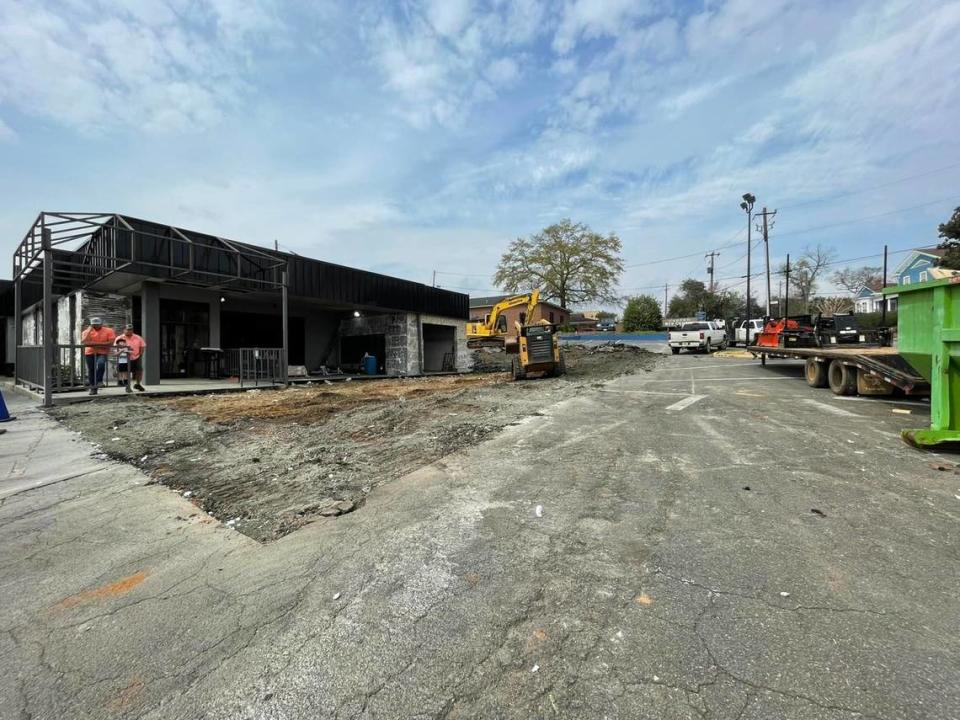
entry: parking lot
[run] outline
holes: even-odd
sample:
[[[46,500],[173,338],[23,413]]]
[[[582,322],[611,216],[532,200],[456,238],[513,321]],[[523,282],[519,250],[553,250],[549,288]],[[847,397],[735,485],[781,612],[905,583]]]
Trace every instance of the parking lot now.
[[[7,498],[0,509],[3,586],[0,717],[304,718],[436,717],[441,718],[960,718],[960,601],[957,597],[960,484],[953,457],[917,451],[899,440],[899,430],[929,423],[924,402],[846,399],[806,386],[799,365],[687,354],[665,358],[653,372],[625,375],[549,405],[483,441],[386,484],[370,494],[362,510],[307,526],[264,545],[207,518],[189,518],[190,502],[123,465]],[[67,431],[40,417],[48,437]]]

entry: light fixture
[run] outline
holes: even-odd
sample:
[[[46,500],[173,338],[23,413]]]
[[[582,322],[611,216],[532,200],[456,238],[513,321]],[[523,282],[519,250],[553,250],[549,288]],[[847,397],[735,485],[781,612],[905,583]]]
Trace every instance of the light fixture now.
[[[355,318],[359,318],[361,315],[360,311],[356,310],[352,313]]]
[[[220,302],[223,303],[225,302],[225,297],[223,296],[220,297]]]

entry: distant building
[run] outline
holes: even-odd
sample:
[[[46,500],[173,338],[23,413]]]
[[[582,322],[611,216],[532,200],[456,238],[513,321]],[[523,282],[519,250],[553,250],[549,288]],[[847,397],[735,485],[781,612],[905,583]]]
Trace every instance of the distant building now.
[[[533,318],[526,318],[526,308],[522,306],[513,307],[502,313],[507,319],[508,335],[516,335],[515,322],[535,323],[544,320],[561,326],[568,325],[570,317],[570,311],[554,303],[547,301],[540,301],[535,308]],[[470,318],[472,322],[484,322],[496,304],[514,295],[491,296],[471,298],[469,306]]]
[[[909,253],[894,270],[886,286],[907,285],[924,282],[953,273],[936,267],[936,262],[945,254],[943,249],[933,247],[915,249]],[[855,312],[859,313],[882,312],[885,296],[888,312],[897,308],[897,294],[884,296],[880,291],[882,282],[878,282],[873,286],[863,286],[854,296]]]

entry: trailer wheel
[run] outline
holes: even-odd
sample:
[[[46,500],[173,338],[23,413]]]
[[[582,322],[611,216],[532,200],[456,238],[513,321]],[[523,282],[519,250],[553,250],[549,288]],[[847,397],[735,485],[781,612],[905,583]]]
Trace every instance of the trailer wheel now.
[[[808,385],[812,387],[819,388],[827,387],[829,385],[828,374],[828,369],[826,363],[812,358],[807,358],[805,366],[805,377]]]
[[[828,373],[828,380],[830,388],[835,395],[855,395],[857,391],[857,371],[855,367],[845,365],[839,360],[835,359],[830,362]]]

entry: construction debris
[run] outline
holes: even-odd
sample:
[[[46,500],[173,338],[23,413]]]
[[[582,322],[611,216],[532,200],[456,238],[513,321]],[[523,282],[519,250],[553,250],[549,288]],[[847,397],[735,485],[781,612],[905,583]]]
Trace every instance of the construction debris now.
[[[618,375],[652,369],[661,357],[618,344],[605,351],[575,346],[566,349],[567,376],[515,384],[502,372],[312,385],[287,389],[192,396],[174,399],[138,398],[133,402],[84,403],[55,407],[51,413],[91,442],[101,444],[118,437],[104,447],[110,457],[137,465],[157,483],[168,485],[213,516],[249,536],[263,542],[277,538],[313,521],[333,522],[339,516],[359,510],[376,487],[465,447],[485,441],[506,426]]]

